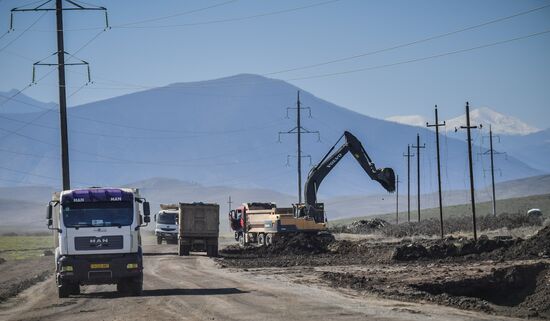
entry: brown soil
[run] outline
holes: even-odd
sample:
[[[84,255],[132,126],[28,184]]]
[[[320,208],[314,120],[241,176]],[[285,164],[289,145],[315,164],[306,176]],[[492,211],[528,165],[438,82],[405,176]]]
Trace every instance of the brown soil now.
[[[0,265],[0,303],[16,295],[34,284],[44,280],[49,276],[53,275],[54,266],[52,257],[40,257],[40,258],[21,260],[14,260],[6,261]]]
[[[502,315],[550,319],[550,259],[550,227],[545,227],[536,235],[526,240],[506,238],[494,238],[480,237],[477,242],[464,238],[458,239],[432,240],[388,242],[358,241],[324,241],[311,237],[301,237],[295,240],[286,240],[270,249],[253,247],[243,249],[233,246],[220,251],[221,257],[218,261],[222,267],[255,268],[304,267],[310,276],[306,281],[300,276],[296,282],[309,282],[316,280],[322,284],[378,295],[387,298],[409,301],[426,301],[471,310],[477,310]]]

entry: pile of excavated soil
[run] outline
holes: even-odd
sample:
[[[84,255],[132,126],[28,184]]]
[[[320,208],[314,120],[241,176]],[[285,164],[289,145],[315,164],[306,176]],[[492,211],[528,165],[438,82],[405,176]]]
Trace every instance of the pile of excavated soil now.
[[[385,274],[379,271],[360,272],[336,272],[326,271],[321,273],[320,279],[336,288],[347,288],[362,292],[374,293],[383,297],[394,299],[414,301],[427,301],[469,310],[476,310],[503,315],[523,317],[531,317],[550,318],[550,285],[547,280],[550,275],[550,269],[547,263],[537,263],[514,265],[501,268],[483,271],[473,267],[464,267],[464,272],[457,271],[456,267],[452,267],[452,273],[446,274],[445,269],[432,267],[428,264],[421,269],[426,272],[418,274],[418,267],[408,272],[395,270],[390,274]]]
[[[521,243],[522,239],[502,238],[489,239],[485,236],[481,236],[476,242],[472,239],[463,238],[457,239],[450,237],[442,240],[418,242],[410,243],[396,246],[392,255],[392,259],[400,261],[406,261],[422,259],[441,259],[451,257],[460,257],[475,254],[488,253],[500,249],[506,249]]]
[[[299,234],[292,237],[281,239],[269,247],[263,247],[249,246],[242,248],[235,245],[231,245],[221,250],[219,262],[224,266],[248,268],[261,267],[315,266],[339,265],[364,264],[386,262],[390,261],[391,255],[394,245],[385,243],[373,243],[366,241],[336,241],[331,237]]]
[[[524,241],[514,245],[504,252],[504,259],[525,258],[532,258],[536,257],[543,258],[550,258],[550,226],[548,226],[540,230],[539,230],[537,234],[531,237]]]

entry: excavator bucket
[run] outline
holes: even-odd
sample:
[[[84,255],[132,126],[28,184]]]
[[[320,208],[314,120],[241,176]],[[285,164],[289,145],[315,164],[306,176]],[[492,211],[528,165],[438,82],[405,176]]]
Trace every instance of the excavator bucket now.
[[[377,181],[390,193],[395,191],[395,174],[392,168],[383,168],[377,173],[377,177],[374,179]]]

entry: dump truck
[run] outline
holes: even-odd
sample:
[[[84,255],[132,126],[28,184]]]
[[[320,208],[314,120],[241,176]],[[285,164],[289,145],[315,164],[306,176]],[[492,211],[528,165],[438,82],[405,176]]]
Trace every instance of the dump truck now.
[[[296,209],[294,207],[286,208],[278,208],[275,203],[257,203],[244,203],[236,209],[230,211],[230,223],[232,228],[235,232],[235,238],[241,246],[248,244],[257,244],[261,246],[268,246],[281,236],[296,233],[310,233],[330,236],[327,230],[327,226],[326,222],[316,222],[312,217],[306,217],[300,218],[295,216]]]
[[[178,212],[178,218],[177,222],[179,230],[178,233],[178,254],[181,256],[187,256],[192,252],[206,252],[207,256],[212,257],[216,257],[218,253],[219,221],[219,205],[199,202],[193,203],[181,203],[169,205],[161,205],[161,210],[174,210]]]
[[[269,246],[278,238],[288,234],[303,233],[316,233],[322,235],[327,235],[327,229],[324,203],[317,203],[317,192],[324,179],[349,151],[371,179],[380,183],[382,187],[391,193],[395,190],[395,175],[393,169],[389,168],[378,169],[372,161],[359,140],[351,132],[346,131],[329,150],[319,163],[310,170],[304,189],[304,203],[293,204],[291,208],[278,208],[274,203],[243,203],[240,207],[229,212],[229,219],[230,225],[235,232],[235,238],[242,246],[253,243],[263,246]],[[344,137],[345,141],[335,152],[336,147]]]
[[[157,244],[162,244],[162,241],[165,240],[167,244],[178,244],[178,227],[177,223],[178,211],[174,209],[172,210],[161,210],[154,216],[155,226],[155,235],[157,239]]]
[[[55,251],[55,277],[59,297],[64,298],[74,294],[80,294],[80,285],[101,284],[116,284],[119,292],[130,295],[141,295],[143,287],[143,256],[140,229],[148,224],[150,220],[149,204],[139,193],[138,189],[120,188],[88,188],[55,192],[47,207],[47,226],[54,233]],[[143,213],[139,212],[142,204]]]

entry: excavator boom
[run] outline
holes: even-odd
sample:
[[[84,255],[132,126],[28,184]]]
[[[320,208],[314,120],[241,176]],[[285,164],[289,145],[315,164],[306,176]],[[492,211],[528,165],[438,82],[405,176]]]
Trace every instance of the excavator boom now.
[[[350,151],[354,157],[370,178],[378,182],[389,192],[395,191],[395,175],[393,169],[387,168],[377,169],[371,159],[358,139],[347,130],[338,141],[329,151],[321,161],[317,165],[313,167],[308,176],[304,189],[305,199],[304,210],[297,212],[299,217],[306,215],[314,217],[316,221],[324,220],[324,213],[318,213],[321,208],[317,202],[316,194],[320,185],[323,180],[343,157]],[[345,137],[345,143],[335,152],[330,154],[343,137]]]

